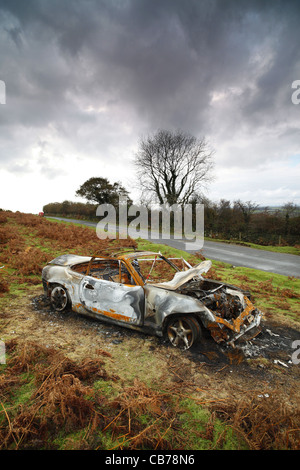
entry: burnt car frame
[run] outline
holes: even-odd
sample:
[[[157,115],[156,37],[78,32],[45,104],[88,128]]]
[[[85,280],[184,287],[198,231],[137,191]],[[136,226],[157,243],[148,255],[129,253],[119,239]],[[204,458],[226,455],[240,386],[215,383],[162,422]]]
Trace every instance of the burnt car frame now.
[[[202,277],[212,266],[211,260],[206,260],[193,267],[183,258],[167,258],[159,252],[128,252],[124,251],[107,256],[95,255],[91,257],[72,255],[63,255],[51,261],[43,268],[42,279],[45,292],[55,310],[63,312],[68,309],[93,318],[161,337],[166,336],[172,345],[187,350],[200,339],[203,328],[209,330],[215,341],[234,345],[235,341],[249,331],[258,331],[262,314],[251,302],[249,293],[235,286]],[[151,275],[154,265],[163,261],[172,272],[171,280],[163,282],[152,282]],[[147,260],[149,273],[142,275],[141,266]],[[179,267],[174,260],[180,260],[183,267]]]

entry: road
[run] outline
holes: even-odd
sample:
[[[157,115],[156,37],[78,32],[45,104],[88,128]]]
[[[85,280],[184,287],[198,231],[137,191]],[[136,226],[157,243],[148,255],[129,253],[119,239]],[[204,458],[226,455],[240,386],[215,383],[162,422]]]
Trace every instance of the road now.
[[[232,264],[234,266],[240,266],[247,267],[273,273],[300,278],[300,256],[273,252],[265,250],[255,249],[238,245],[207,241],[205,240],[201,253],[207,258],[213,260],[221,261]],[[159,241],[179,249],[184,249],[185,244],[181,241],[169,240]],[[188,252],[199,251],[191,249],[191,244],[189,244]]]
[[[300,257],[296,255],[287,254],[255,249],[237,245],[208,241],[204,240],[204,246],[202,247],[192,243],[187,244],[183,241],[179,240],[159,239],[161,240],[150,240],[155,243],[161,243],[189,252],[197,252],[200,248],[203,255],[208,259],[226,262],[236,266],[240,266],[247,267],[273,273],[300,278]],[[56,219],[96,227],[97,223],[84,221],[80,221],[73,219],[56,218]]]

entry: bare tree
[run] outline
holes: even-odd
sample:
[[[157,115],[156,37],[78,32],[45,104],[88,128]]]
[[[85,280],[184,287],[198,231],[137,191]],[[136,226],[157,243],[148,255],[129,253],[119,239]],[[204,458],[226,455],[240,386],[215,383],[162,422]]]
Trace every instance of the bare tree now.
[[[141,140],[139,149],[135,158],[135,163],[140,185],[145,197],[145,193],[155,197],[160,204],[179,204],[188,203],[194,198],[195,194],[200,193],[204,185],[212,179],[211,172],[213,165],[213,150],[210,149],[205,139],[198,140],[193,136],[181,131],[173,132],[164,130],[160,130],[153,135]]]

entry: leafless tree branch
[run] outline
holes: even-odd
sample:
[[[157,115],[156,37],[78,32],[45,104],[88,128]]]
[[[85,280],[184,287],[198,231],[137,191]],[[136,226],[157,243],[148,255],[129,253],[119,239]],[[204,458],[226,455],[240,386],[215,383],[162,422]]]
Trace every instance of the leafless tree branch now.
[[[200,140],[189,134],[179,131],[174,132],[163,130],[159,130],[153,135],[145,138],[141,140],[139,149],[135,157],[135,164],[139,180],[140,186],[144,193],[152,194],[157,201],[161,204],[167,204],[171,205],[175,203],[180,204],[188,203],[196,194],[201,192],[205,184],[212,180],[213,158],[214,152],[209,146],[204,137]]]

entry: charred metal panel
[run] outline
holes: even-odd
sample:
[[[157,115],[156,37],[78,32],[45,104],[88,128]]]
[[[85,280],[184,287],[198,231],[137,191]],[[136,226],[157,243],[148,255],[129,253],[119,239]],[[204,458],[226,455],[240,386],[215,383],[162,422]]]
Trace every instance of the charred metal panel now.
[[[80,284],[79,293],[80,301],[86,309],[93,313],[98,314],[118,320],[139,325],[143,324],[144,310],[144,292],[142,286],[137,286],[125,285],[104,280],[96,279],[90,276],[85,276]]]
[[[77,263],[84,262],[88,262],[90,259],[90,257],[78,256],[80,255],[64,254],[66,255],[62,255],[52,260],[49,264],[52,264],[62,266],[68,266]]]
[[[150,285],[145,285],[146,305],[145,320],[151,321],[155,321],[160,325],[162,325],[166,317],[172,314],[177,313],[187,314],[196,313],[200,316],[204,324],[215,321],[214,315],[200,302],[197,299],[179,294],[175,292],[170,292],[164,288],[160,288]]]
[[[171,281],[159,283],[151,284],[168,290],[174,291],[194,278],[201,278],[201,274],[205,273],[211,268],[212,264],[210,260],[207,260],[194,267],[186,271],[181,271],[176,273]]]

